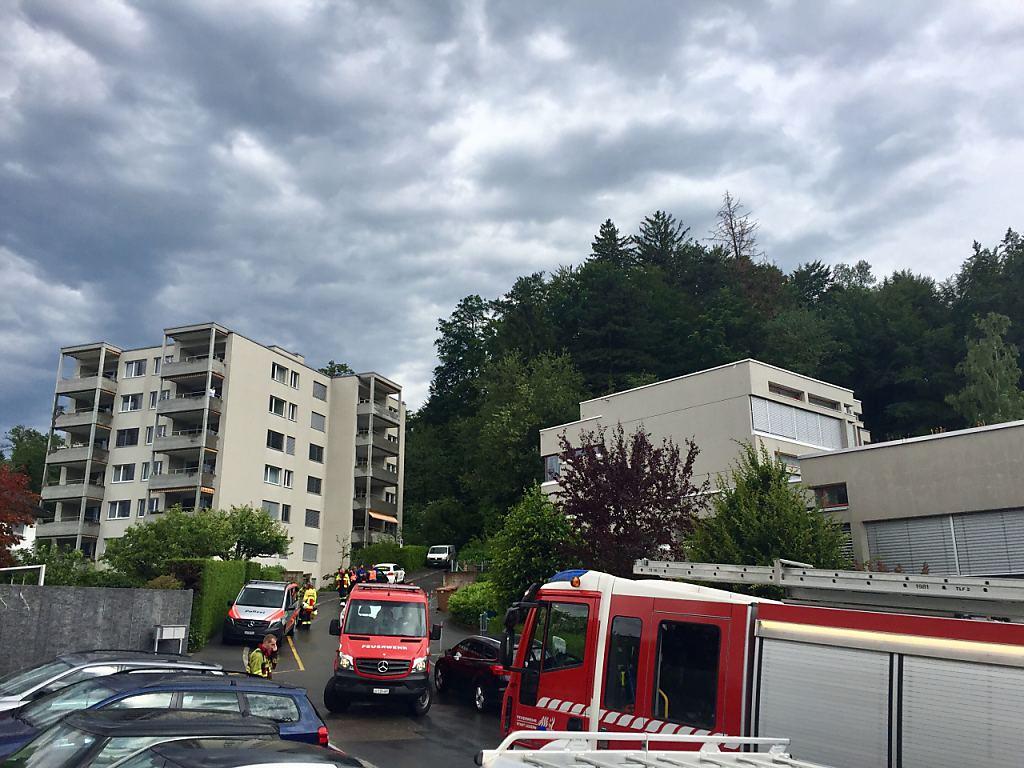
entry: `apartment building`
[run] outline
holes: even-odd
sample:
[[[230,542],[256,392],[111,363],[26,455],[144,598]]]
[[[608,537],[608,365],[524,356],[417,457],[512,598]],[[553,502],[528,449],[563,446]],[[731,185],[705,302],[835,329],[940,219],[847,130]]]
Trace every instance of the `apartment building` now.
[[[854,557],[861,562],[870,560],[914,574],[927,570],[931,575],[1024,576],[1024,420],[825,452],[814,452],[801,457],[804,483],[815,492],[819,506],[833,514],[851,529]]]
[[[105,342],[61,348],[59,357],[50,443],[42,499],[44,512],[36,527],[36,539],[78,548],[91,557],[101,557],[107,540],[177,504],[188,510],[248,504],[262,508],[283,523],[292,540],[290,556],[273,560],[290,570],[319,577],[347,561],[351,548],[400,535],[402,521],[405,409],[398,384],[374,372],[331,378],[308,366],[301,354],[258,343],[213,322],[165,329],[160,345],[127,350]]]
[[[713,487],[719,475],[727,475],[738,455],[738,441],[752,442],[785,460],[795,480],[800,478],[800,455],[815,450],[833,450],[862,445],[871,441],[861,419],[861,405],[851,390],[753,360],[748,359],[581,402],[579,420],[540,431],[540,450],[544,463],[544,491],[551,495],[558,495],[560,439],[564,434],[572,445],[578,445],[581,433],[622,425],[628,435],[642,425],[656,444],[669,437],[679,444],[691,436],[701,450],[694,467],[694,480],[698,485],[708,479]]]

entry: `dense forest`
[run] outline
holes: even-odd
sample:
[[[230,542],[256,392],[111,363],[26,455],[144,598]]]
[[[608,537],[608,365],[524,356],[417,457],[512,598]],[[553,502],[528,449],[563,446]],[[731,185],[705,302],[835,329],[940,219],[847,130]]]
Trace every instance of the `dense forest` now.
[[[862,401],[865,421],[875,442],[971,425],[951,403],[965,385],[963,364],[969,341],[980,334],[976,320],[995,312],[1011,320],[999,326],[1007,342],[1024,348],[1024,239],[1011,229],[997,247],[974,246],[957,273],[942,283],[904,269],[879,278],[867,262],[829,266],[818,260],[784,272],[757,249],[756,224],[728,194],[711,238],[699,239],[670,214],[659,211],[643,219],[634,235],[620,231],[611,220],[603,222],[581,264],[518,278],[505,295],[493,300],[467,295],[438,327],[437,360],[428,400],[408,421],[405,506],[407,540],[450,541],[457,544],[495,531],[506,511],[539,476],[538,429],[577,419],[579,400],[749,357],[852,388]]]

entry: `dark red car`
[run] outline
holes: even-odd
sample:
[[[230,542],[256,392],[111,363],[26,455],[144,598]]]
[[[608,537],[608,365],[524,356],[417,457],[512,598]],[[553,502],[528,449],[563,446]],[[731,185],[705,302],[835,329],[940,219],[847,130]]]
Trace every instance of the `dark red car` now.
[[[469,693],[476,709],[482,712],[499,706],[510,678],[499,661],[499,640],[474,634],[448,650],[436,661],[434,673],[435,689],[439,692],[457,690]]]

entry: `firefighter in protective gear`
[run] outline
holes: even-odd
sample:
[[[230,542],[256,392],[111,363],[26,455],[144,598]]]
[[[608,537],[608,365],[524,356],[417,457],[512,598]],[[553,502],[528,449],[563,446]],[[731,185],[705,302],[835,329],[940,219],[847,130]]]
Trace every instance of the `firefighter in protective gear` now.
[[[273,634],[266,634],[260,645],[249,654],[247,673],[252,676],[271,679],[277,660],[277,637]]]
[[[302,604],[303,608],[307,613],[308,618],[310,621],[318,614],[316,609],[318,598],[318,592],[307,580],[302,597]]]

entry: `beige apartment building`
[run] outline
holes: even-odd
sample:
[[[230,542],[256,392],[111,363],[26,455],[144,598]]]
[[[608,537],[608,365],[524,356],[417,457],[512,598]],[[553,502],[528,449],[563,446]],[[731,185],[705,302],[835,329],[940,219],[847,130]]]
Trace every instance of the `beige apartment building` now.
[[[399,385],[374,372],[330,378],[305,364],[303,356],[276,346],[265,346],[212,322],[165,329],[161,344],[129,351],[104,342],[62,348],[59,357],[50,443],[42,498],[44,514],[36,524],[36,539],[75,547],[98,559],[107,540],[177,504],[188,510],[248,505],[261,507],[284,525],[292,540],[290,556],[273,560],[291,571],[319,577],[345,563],[353,547],[400,536],[402,521],[405,409]]]
[[[1024,576],[1024,420],[827,452],[815,452],[800,457],[804,483],[816,493],[818,504],[850,526],[854,557],[859,561],[881,561],[889,570],[899,567],[908,573],[920,573],[926,569],[931,575]]]
[[[751,442],[782,458],[790,467],[795,481],[801,473],[800,455],[817,450],[835,450],[862,445],[871,441],[861,419],[861,405],[851,390],[749,359],[581,402],[579,420],[540,431],[540,449],[544,464],[543,490],[553,496],[559,491],[559,439],[564,434],[572,445],[578,444],[581,433],[622,425],[628,435],[642,425],[656,444],[669,437],[679,444],[692,436],[700,450],[693,473],[696,485],[708,479],[713,489],[718,475],[727,475],[739,451],[738,441]]]

